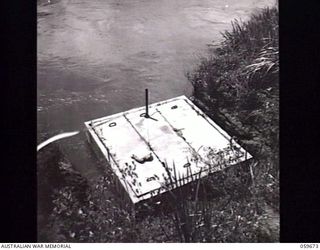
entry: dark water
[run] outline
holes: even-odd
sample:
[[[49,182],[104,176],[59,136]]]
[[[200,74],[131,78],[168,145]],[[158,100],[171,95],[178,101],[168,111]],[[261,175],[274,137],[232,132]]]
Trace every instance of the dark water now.
[[[54,0],[50,2],[38,0],[38,139],[38,143],[60,132],[83,129],[83,122],[92,119],[144,105],[144,89],[149,87],[151,103],[184,94],[188,96],[192,93],[192,87],[185,75],[196,66],[200,56],[206,53],[206,45],[221,40],[220,32],[230,27],[230,22],[235,18],[246,19],[255,9],[273,4],[275,0],[89,0]],[[89,180],[97,176],[98,171],[95,167],[95,160],[82,135],[59,142],[59,146],[78,170]]]

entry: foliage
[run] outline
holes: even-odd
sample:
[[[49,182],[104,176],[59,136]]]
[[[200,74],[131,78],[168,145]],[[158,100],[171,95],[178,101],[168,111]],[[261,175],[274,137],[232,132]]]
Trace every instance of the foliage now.
[[[279,199],[279,158],[279,84],[278,75],[279,71],[278,44],[278,7],[266,8],[259,12],[252,15],[249,21],[243,22],[236,21],[232,23],[232,30],[223,33],[224,40],[219,48],[212,50],[210,56],[203,59],[195,72],[188,76],[194,87],[194,96],[195,102],[228,131],[236,137],[237,141],[252,153],[258,161],[254,170],[260,192],[273,207],[278,208]]]

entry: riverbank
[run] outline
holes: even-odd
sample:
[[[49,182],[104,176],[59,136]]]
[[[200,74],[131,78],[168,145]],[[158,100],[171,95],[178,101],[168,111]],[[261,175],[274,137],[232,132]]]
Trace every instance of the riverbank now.
[[[212,50],[210,56],[201,60],[198,70],[188,76],[194,87],[194,100],[210,116],[221,125],[252,153],[257,161],[257,166],[253,169],[257,184],[264,190],[264,196],[269,203],[278,209],[279,185],[279,69],[278,26],[278,9],[273,7],[254,14],[248,22],[242,23],[237,21],[233,22],[233,29],[223,33],[224,39],[220,47]]]
[[[277,7],[271,7],[263,10],[252,15],[249,21],[243,23],[234,21],[232,30],[223,33],[224,39],[220,47],[213,49],[208,57],[202,59],[198,69],[188,76],[194,87],[194,99],[197,104],[201,108],[219,124],[235,137],[237,141],[253,154],[255,161],[252,171],[253,184],[251,194],[257,198],[256,202],[262,209],[262,213],[269,214],[270,220],[265,220],[272,228],[274,236],[279,234],[279,54],[278,19],[279,13]]]

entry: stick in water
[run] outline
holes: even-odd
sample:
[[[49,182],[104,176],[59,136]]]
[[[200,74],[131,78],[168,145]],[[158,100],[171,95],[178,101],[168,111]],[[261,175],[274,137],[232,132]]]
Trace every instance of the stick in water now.
[[[49,144],[55,141],[65,138],[73,136],[78,134],[81,131],[75,131],[73,132],[67,132],[56,135],[41,143],[37,146],[37,151],[38,151]]]

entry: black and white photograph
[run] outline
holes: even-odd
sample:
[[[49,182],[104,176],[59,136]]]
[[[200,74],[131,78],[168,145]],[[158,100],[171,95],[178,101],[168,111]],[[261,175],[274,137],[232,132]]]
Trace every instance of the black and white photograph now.
[[[37,73],[37,157],[36,161],[37,185],[37,242],[62,243],[276,243],[280,242],[279,139],[279,8],[276,0],[37,0]]]

